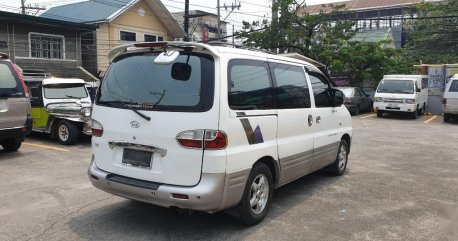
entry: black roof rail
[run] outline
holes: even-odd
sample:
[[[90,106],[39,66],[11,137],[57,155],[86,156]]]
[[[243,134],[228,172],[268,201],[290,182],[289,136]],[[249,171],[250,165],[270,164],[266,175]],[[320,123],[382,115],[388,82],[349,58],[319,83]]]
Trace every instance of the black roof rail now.
[[[1,52],[0,53],[0,58],[9,59],[9,55],[5,53]]]
[[[220,41],[211,41],[206,43],[209,45],[214,46],[222,46],[238,48],[248,50],[261,52],[271,54],[277,54],[273,52],[267,50],[250,47],[242,45],[229,43]]]

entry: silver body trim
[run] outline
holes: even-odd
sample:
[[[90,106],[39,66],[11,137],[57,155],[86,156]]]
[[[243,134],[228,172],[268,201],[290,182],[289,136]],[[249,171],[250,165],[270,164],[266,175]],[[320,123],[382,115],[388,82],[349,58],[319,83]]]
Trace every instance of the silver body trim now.
[[[153,152],[157,153],[162,157],[166,156],[167,152],[167,149],[162,147],[156,146],[147,145],[141,144],[132,143],[121,141],[111,141],[107,144],[109,144],[110,149],[113,149],[115,146],[120,147],[136,150],[142,151],[146,151]]]

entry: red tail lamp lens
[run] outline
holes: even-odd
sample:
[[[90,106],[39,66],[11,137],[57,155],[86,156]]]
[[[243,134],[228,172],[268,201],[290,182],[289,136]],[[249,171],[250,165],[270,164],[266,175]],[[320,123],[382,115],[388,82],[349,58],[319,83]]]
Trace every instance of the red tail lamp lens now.
[[[103,127],[101,123],[93,119],[92,121],[91,128],[92,132],[92,136],[99,137],[101,137],[103,134]]]

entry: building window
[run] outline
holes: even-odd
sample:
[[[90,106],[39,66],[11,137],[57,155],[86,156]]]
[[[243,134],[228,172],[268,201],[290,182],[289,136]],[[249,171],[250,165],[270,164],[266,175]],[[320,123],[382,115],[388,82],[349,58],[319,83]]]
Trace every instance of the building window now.
[[[33,33],[32,33],[30,35],[30,57],[36,58],[57,59],[64,59],[64,36]]]
[[[135,32],[121,31],[120,32],[120,40],[127,41],[136,41],[136,34]]]
[[[144,41],[147,42],[152,42],[163,41],[163,37],[161,36],[150,34],[144,34]]]

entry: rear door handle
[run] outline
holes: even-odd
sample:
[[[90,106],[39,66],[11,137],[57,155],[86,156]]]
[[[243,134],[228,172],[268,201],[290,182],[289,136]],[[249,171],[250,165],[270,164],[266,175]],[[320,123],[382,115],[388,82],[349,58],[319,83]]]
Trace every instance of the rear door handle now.
[[[308,125],[311,126],[313,125],[313,119],[312,115],[308,115]]]

